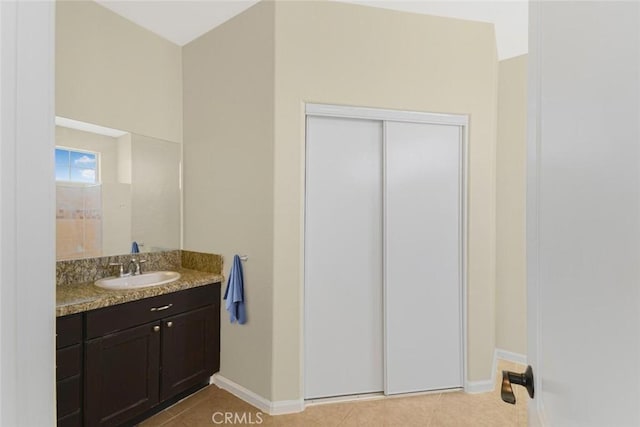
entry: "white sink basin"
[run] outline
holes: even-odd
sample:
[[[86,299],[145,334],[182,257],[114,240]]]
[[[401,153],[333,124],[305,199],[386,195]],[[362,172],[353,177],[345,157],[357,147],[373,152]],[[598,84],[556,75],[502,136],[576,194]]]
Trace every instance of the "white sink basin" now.
[[[104,278],[96,281],[95,285],[102,288],[111,289],[133,289],[160,285],[169,283],[177,280],[181,277],[180,273],[172,271],[155,271],[133,276]]]

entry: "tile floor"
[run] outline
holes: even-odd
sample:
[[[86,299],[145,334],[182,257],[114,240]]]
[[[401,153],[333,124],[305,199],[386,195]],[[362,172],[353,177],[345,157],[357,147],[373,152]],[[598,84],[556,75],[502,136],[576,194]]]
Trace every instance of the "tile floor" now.
[[[308,406],[303,413],[275,416],[269,416],[227,392],[211,385],[140,424],[140,427],[200,427],[220,425],[227,426],[313,427],[350,426],[374,427],[378,426],[419,427],[521,427],[527,425],[527,403],[528,397],[524,388],[517,386],[513,388],[517,398],[517,405],[510,405],[501,401],[499,391],[502,368],[519,372],[525,371],[523,366],[500,360],[496,377],[496,386],[494,392],[472,395],[459,392],[438,393],[416,396],[385,398],[353,402],[319,404]],[[224,412],[239,418],[225,423]]]

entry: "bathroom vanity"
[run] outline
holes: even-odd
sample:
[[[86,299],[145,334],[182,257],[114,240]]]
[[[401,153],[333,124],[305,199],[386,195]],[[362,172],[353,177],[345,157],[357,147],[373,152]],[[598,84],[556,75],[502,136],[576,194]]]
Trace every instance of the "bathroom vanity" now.
[[[209,383],[209,377],[219,370],[220,333],[220,276],[204,273],[188,272],[185,279],[167,286],[135,291],[105,291],[88,287],[86,292],[94,292],[93,298],[85,295],[73,305],[59,306],[57,321],[56,363],[58,426],[109,426],[132,425],[187,396]],[[72,314],[60,315],[70,311],[80,311]],[[89,309],[97,304],[101,308]]]

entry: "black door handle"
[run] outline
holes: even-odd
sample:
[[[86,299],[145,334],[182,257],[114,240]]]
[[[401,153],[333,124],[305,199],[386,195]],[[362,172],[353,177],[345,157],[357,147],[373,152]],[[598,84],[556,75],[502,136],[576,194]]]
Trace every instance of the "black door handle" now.
[[[531,366],[527,366],[525,372],[521,374],[509,371],[502,371],[502,376],[501,397],[504,402],[512,404],[516,404],[516,398],[513,392],[511,383],[523,386],[527,389],[529,395],[532,399],[534,396],[534,380],[532,368]]]

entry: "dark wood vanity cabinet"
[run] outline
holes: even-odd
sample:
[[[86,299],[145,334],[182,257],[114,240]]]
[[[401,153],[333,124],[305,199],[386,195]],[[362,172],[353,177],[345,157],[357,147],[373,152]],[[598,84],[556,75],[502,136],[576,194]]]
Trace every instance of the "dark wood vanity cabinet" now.
[[[113,306],[84,313],[84,426],[111,426],[128,425],[164,406],[173,400],[207,383],[210,376],[219,369],[220,284],[218,283]]]
[[[211,366],[219,366],[219,352],[214,351],[215,347],[213,340],[215,335],[214,331],[219,330],[219,316],[215,316],[210,307],[206,307],[167,318],[162,321],[162,342],[161,346],[162,362],[160,400],[165,400],[198,384],[203,377],[210,377]]]
[[[83,319],[81,314],[56,318],[56,379],[57,401],[57,424],[61,427],[73,427],[82,425],[82,397],[83,371],[82,367],[83,353],[82,341],[83,337]]]
[[[132,418],[145,412],[159,403],[160,342],[160,325],[155,323],[131,328],[87,341],[85,345],[86,357],[85,363],[86,381],[85,396],[86,426],[119,425]]]

